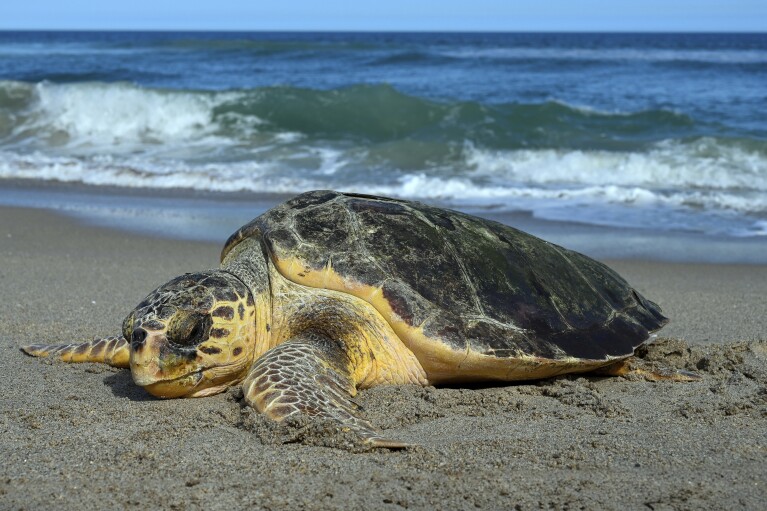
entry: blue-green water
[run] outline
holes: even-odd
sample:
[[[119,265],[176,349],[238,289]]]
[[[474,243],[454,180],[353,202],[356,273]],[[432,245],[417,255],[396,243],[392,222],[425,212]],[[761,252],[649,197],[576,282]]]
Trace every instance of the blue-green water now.
[[[184,187],[208,190],[292,193],[314,188],[333,188],[427,200],[479,211],[528,211],[539,218],[603,225],[743,236],[767,235],[767,34],[457,34],[0,32],[0,177],[67,181],[134,187]]]

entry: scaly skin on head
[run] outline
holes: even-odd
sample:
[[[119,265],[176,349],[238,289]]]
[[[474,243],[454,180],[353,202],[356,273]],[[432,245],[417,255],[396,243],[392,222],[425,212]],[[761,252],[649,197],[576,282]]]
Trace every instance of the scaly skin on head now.
[[[255,350],[255,305],[250,290],[237,278],[226,271],[212,270],[204,272],[184,275],[170,281],[153,292],[130,313],[123,323],[123,336],[130,341],[130,366],[134,382],[143,387],[151,394],[161,398],[184,397],[199,397],[218,393],[241,381],[252,363]]]

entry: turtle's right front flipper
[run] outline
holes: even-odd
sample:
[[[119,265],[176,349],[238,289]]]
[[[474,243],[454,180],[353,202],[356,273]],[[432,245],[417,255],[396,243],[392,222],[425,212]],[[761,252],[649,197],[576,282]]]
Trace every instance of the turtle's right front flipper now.
[[[91,341],[83,343],[55,345],[47,345],[37,344],[21,347],[22,352],[35,357],[56,357],[65,362],[75,363],[80,362],[87,362],[104,363],[114,367],[129,368],[129,343],[121,336],[111,336],[103,338],[97,338]]]
[[[320,336],[302,335],[293,338],[268,351],[258,359],[243,385],[245,399],[247,403],[273,420],[279,421],[298,413],[333,420],[342,428],[347,428],[354,433],[365,443],[374,447],[400,448],[407,447],[406,443],[385,438],[361,415],[359,406],[350,399],[356,391],[352,378],[351,363],[342,343]]]

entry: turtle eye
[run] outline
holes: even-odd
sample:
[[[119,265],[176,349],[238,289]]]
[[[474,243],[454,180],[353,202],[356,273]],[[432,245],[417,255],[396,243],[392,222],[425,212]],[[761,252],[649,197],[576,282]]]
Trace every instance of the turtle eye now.
[[[208,338],[212,322],[210,316],[198,313],[192,313],[190,314],[185,314],[172,324],[169,333],[170,340],[175,344],[185,346],[194,346],[204,341]]]
[[[135,311],[129,314],[124,321],[122,326],[122,330],[123,336],[126,340],[130,340],[132,335],[133,329],[135,322]]]

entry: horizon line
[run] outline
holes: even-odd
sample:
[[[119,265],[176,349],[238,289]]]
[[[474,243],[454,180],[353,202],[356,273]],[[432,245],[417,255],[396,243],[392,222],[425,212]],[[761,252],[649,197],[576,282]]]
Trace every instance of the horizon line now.
[[[658,29],[621,29],[599,30],[569,29],[509,29],[505,30],[489,29],[356,29],[311,29],[289,28],[285,29],[263,28],[244,29],[238,28],[8,28],[0,27],[0,32],[187,32],[272,33],[393,33],[408,34],[429,33],[482,34],[531,34],[535,33],[586,34],[598,33],[603,34],[736,34],[767,35],[767,31],[741,30],[718,30]]]

